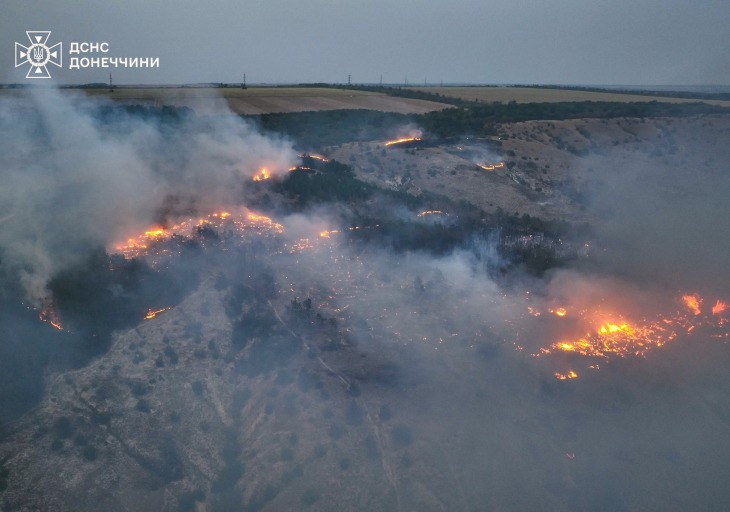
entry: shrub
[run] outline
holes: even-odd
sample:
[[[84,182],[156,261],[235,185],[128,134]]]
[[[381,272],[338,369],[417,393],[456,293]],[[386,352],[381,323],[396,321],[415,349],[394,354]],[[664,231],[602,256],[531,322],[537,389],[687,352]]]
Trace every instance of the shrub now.
[[[136,405],[136,409],[141,412],[145,413],[149,413],[151,412],[151,408],[148,401],[144,399],[139,399]]]
[[[89,461],[91,461],[96,460],[97,456],[97,451],[93,446],[89,445],[87,445],[82,451],[82,453],[83,457]]]

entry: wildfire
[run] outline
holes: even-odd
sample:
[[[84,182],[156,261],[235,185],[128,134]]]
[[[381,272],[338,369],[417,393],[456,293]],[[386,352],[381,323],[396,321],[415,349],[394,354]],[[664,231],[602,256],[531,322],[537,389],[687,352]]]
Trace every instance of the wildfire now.
[[[566,373],[561,373],[557,372],[553,374],[557,379],[561,380],[565,380],[574,379],[578,377],[578,375],[575,371],[571,370]]]
[[[144,318],[146,320],[148,320],[154,318],[158,315],[162,313],[171,309],[170,307],[166,307],[161,309],[156,310],[148,309],[148,310]]]
[[[283,226],[280,224],[275,222],[269,217],[264,215],[260,215],[252,213],[248,213],[247,218],[251,222],[253,226],[256,226],[266,228],[274,232],[279,233],[283,233]]]
[[[726,311],[728,307],[726,303],[721,301],[722,300],[717,300],[715,305],[712,307],[711,311],[713,315],[718,315]]]
[[[717,317],[728,308],[726,303],[720,300],[716,302],[711,315],[702,315],[701,306],[703,299],[697,294],[681,295],[678,302],[686,308],[667,315],[658,315],[652,320],[630,321],[621,315],[600,310],[581,310],[574,319],[580,324],[595,325],[583,335],[555,342],[532,355],[538,357],[552,354],[567,353],[592,358],[600,358],[606,360],[615,357],[645,356],[649,351],[658,348],[675,339],[680,333],[693,334],[702,326],[707,333],[707,329],[720,329],[727,323],[725,317]],[[567,309],[561,308],[547,310],[561,319],[567,316]],[[568,373],[555,373],[555,377],[562,380],[575,377]],[[535,317],[541,316],[539,310],[530,306],[527,313]],[[714,337],[728,337],[727,333],[710,334]],[[591,364],[590,368],[598,368],[597,364]]]
[[[695,316],[701,315],[700,305],[701,307],[702,299],[698,295],[694,294],[688,294],[682,296],[682,300],[687,307],[692,311]]]
[[[317,154],[311,153],[303,153],[298,155],[299,158],[304,158],[308,157],[322,162],[329,162],[329,160],[323,156]]]
[[[419,137],[408,137],[406,138],[402,138],[385,142],[383,146],[390,146],[404,143],[421,141],[422,139]]]
[[[501,169],[504,168],[504,162],[498,162],[500,163],[492,164],[477,164],[480,168],[486,171],[493,171],[497,169]]]
[[[593,330],[576,339],[562,341],[551,344],[549,348],[540,349],[541,354],[549,354],[556,351],[575,353],[584,356],[607,358],[611,356],[625,357],[629,355],[642,356],[650,349],[661,346],[675,338],[677,334],[669,325],[662,322],[649,323],[645,325],[634,325],[622,319],[618,322],[603,322]]]
[[[438,210],[426,210],[428,211],[423,211],[417,214],[417,217],[425,217],[425,216],[437,214],[438,215],[448,215],[448,214],[442,211]]]
[[[329,237],[333,234],[339,233],[339,230],[325,230],[321,232],[320,231],[319,236],[322,238],[331,238]]]
[[[128,259],[150,254],[154,247],[161,247],[175,236],[192,237],[199,228],[208,227],[218,230],[222,229],[238,233],[242,236],[248,232],[253,232],[258,234],[269,233],[283,233],[283,226],[275,222],[270,218],[266,216],[248,212],[235,214],[227,211],[221,211],[197,218],[190,218],[183,220],[169,227],[154,226],[146,230],[140,235],[127,239],[126,242],[115,244],[113,248],[114,252],[121,254]]]
[[[39,318],[40,320],[49,324],[53,327],[58,330],[63,330],[61,323],[60,318],[54,304],[53,300],[45,300],[43,306],[39,312]]]
[[[262,181],[267,180],[271,178],[271,175],[268,169],[264,167],[263,167],[252,177],[253,181]]]

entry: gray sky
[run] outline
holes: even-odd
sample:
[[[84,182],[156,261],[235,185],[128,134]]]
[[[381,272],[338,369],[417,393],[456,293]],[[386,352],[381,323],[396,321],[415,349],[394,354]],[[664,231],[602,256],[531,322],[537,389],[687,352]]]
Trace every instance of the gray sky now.
[[[155,2],[132,0],[117,3],[82,0],[2,0],[0,23],[0,82],[38,82],[25,79],[26,66],[14,70],[14,41],[27,45],[26,30],[52,30],[50,44],[64,42],[64,69],[49,65],[49,71],[61,84],[108,81],[109,69],[68,70],[69,41],[109,42],[110,57],[160,57],[160,68],[146,70],[112,69],[116,83],[238,82],[245,72],[250,83],[345,82],[351,73],[353,82],[379,82],[381,74],[385,83],[417,83],[430,82],[678,85],[683,84],[730,84],[730,10],[725,0],[557,0],[550,2],[531,0],[454,0],[450,2],[427,0],[373,0],[356,2],[345,0],[159,0]]]

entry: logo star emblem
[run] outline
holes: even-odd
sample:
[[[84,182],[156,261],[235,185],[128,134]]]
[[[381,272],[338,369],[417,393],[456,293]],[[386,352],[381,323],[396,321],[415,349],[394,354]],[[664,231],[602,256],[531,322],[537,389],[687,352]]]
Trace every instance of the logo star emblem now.
[[[62,43],[58,43],[50,47],[46,44],[52,31],[25,31],[31,44],[27,47],[17,42],[15,44],[15,68],[29,63],[31,65],[25,78],[51,78],[50,72],[48,71],[47,64],[52,64],[59,67],[62,67]]]

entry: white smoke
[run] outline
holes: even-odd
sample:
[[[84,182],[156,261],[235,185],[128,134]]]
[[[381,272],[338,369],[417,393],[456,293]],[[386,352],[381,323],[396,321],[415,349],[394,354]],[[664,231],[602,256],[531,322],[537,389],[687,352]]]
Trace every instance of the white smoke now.
[[[47,283],[58,271],[82,259],[91,247],[104,247],[137,229],[146,227],[170,210],[206,213],[211,209],[243,203],[243,186],[262,165],[281,173],[295,161],[296,154],[288,141],[267,138],[233,114],[204,119],[191,116],[183,119],[172,133],[159,119],[128,116],[110,126],[99,121],[98,112],[103,102],[49,88],[0,100],[0,223],[0,254],[3,273],[20,281],[30,299],[37,303],[48,296]]]

